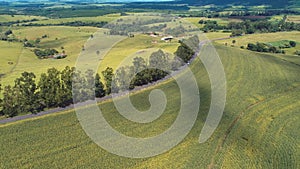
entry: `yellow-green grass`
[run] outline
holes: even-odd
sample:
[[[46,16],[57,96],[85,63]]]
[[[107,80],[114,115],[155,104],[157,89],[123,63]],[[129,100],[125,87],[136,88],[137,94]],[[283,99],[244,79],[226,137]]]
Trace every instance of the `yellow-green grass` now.
[[[214,18],[198,17],[186,17],[188,18],[183,18],[187,21],[192,23],[196,26],[200,28],[201,28],[205,25],[203,24],[202,24],[197,23],[201,20],[213,20],[218,22],[218,24],[222,25],[226,25],[230,22],[239,22],[243,21],[239,19],[223,18]]]
[[[298,31],[295,31],[291,32],[285,32],[269,33],[255,34],[238,37],[231,39],[222,40],[218,40],[217,43],[224,44],[226,43],[230,45],[232,44],[232,40],[236,40],[235,47],[240,48],[240,46],[248,47],[247,46],[247,44],[250,43],[263,42],[267,43],[272,42],[276,42],[284,40],[290,40],[298,42],[297,46],[294,48],[288,48],[283,50],[285,50],[287,54],[294,55],[294,53],[296,50],[300,50],[300,44],[299,46],[300,38],[300,32]]]
[[[13,71],[14,67],[18,64],[19,57],[22,53],[22,44],[16,43],[7,42],[3,41],[0,41],[0,64],[1,62],[0,73],[2,75],[4,75]]]
[[[145,35],[139,34],[141,35],[137,35],[133,38],[129,38],[125,39],[117,44],[105,55],[104,59],[100,62],[99,71],[100,72],[106,69],[108,66],[116,70],[120,63],[128,57],[132,58],[137,57],[142,57],[149,60],[150,59],[148,59],[152,52],[156,51],[160,49],[164,50],[165,52],[173,54],[177,49],[179,45],[178,41],[176,40],[171,41],[173,42],[165,42],[160,40],[161,37],[156,37],[156,38]],[[131,65],[130,63],[126,63],[127,65]],[[133,60],[127,60],[130,62]],[[156,42],[158,43],[153,43]]]
[[[300,82],[299,75],[300,67],[270,54],[255,53],[217,45],[216,47],[224,66],[227,79],[227,102],[222,121],[213,136],[204,144],[198,144],[198,138],[209,108],[210,100],[210,83],[204,67],[197,59],[191,64],[191,68],[197,78],[201,95],[201,106],[198,117],[194,127],[185,140],[177,146],[166,153],[147,159],[130,159],[113,155],[97,146],[82,130],[74,112],[66,112],[14,123],[0,127],[1,168],[46,168],[53,167],[58,168],[62,166],[66,168],[208,168],[209,165],[219,168],[299,168],[300,147],[299,131]],[[160,119],[145,125],[130,122],[117,113],[113,103],[107,102],[100,104],[100,108],[108,122],[117,130],[129,136],[143,137],[155,135],[167,129],[174,121],[179,109],[180,97],[176,83],[172,80],[154,87],[163,90],[168,98],[168,103],[165,112]],[[149,108],[148,96],[150,89],[131,96],[132,103],[139,109],[144,110]],[[242,117],[235,122],[235,118]]]
[[[39,19],[39,20],[48,19],[45,17],[37,16],[21,15],[0,15],[0,22],[5,22],[16,21],[20,20],[18,21],[24,20]]]
[[[205,33],[206,37],[211,40],[223,38],[229,38],[231,34],[232,33],[217,32],[208,32],[210,33]]]
[[[117,14],[113,14],[115,15],[108,15],[93,17],[80,17],[66,18],[54,19],[50,19],[38,21],[31,22],[31,23],[42,24],[57,24],[71,22],[77,21],[88,22],[99,22],[103,21],[106,22],[110,22],[115,20],[121,16]]]
[[[300,15],[287,15],[287,22],[291,22],[300,23]],[[282,20],[284,15],[274,15],[276,16],[272,16],[270,20],[273,21],[278,21]]]
[[[276,21],[277,22],[282,20],[284,15],[274,15],[276,16],[272,16],[270,19],[270,21]]]
[[[300,15],[288,15],[287,20],[287,21],[291,22],[300,23]]]
[[[40,74],[46,72],[48,68],[54,67],[62,70],[66,66],[74,66],[78,56],[82,49],[82,47],[90,36],[99,29],[88,27],[60,27],[31,27],[14,30],[14,34],[21,39],[26,38],[30,40],[34,40],[41,37],[46,34],[49,38],[42,39],[40,45],[43,48],[52,48],[56,49],[61,52],[64,50],[69,57],[60,60],[48,59],[41,60],[36,57],[31,48],[24,48],[21,43],[13,43],[11,44],[14,48],[7,50],[1,46],[1,51],[5,50],[6,55],[2,56],[3,61],[12,58],[18,58],[18,63],[15,60],[14,69],[7,74],[7,70],[0,73],[5,73],[6,75],[0,80],[3,85],[11,84],[23,71],[33,72],[39,77]],[[2,62],[0,63],[7,64],[7,62]],[[61,49],[62,46],[64,49]],[[9,69],[10,67],[6,68]]]

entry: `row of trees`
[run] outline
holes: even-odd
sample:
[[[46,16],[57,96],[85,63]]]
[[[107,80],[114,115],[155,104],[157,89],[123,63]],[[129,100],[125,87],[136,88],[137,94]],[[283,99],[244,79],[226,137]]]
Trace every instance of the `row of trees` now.
[[[34,52],[36,56],[40,59],[41,59],[51,56],[55,55],[59,53],[57,50],[53,49],[47,49],[43,50],[39,49],[34,49]]]
[[[257,32],[266,32],[264,33],[270,32],[289,31],[293,31],[295,30],[300,31],[300,24],[292,22],[286,22],[284,19],[278,22],[262,20],[264,21],[256,21],[252,22],[248,20],[239,23],[235,22],[230,22],[227,27],[228,29],[233,30],[241,30],[246,34],[251,34]]]
[[[257,42],[256,44],[250,43],[247,45],[247,49],[253,51],[261,52],[276,53],[280,53],[285,54],[285,51],[269,44]]]
[[[34,18],[35,19],[25,20],[20,20],[5,22],[0,22],[0,26],[11,26],[17,24],[17,25],[21,23],[31,22],[38,21],[40,21],[38,19]]]
[[[69,22],[53,23],[42,24],[40,23],[30,23],[20,25],[22,26],[72,26],[76,27],[81,26],[88,26],[101,28],[109,22],[104,21],[96,22],[91,22],[75,21],[71,21],[73,22]]]
[[[247,9],[247,7],[244,9],[237,11],[232,11],[224,12],[224,9],[220,8],[222,7],[217,7],[215,8],[211,8],[210,11],[192,11],[187,14],[181,14],[178,16],[183,17],[198,17],[217,18],[217,17],[224,18],[237,18],[241,19],[245,17],[253,16],[253,19],[257,18],[257,16],[263,16],[268,17],[276,15],[286,15],[288,14],[295,15],[299,14],[299,12],[295,10],[285,9],[281,9],[283,10],[278,9],[272,10],[273,9],[263,10],[258,10],[256,11],[252,9]]]
[[[239,36],[243,34],[252,34],[257,32],[262,33],[274,32],[287,31],[293,31],[295,30],[300,31],[300,23],[288,22],[285,21],[287,20],[283,19],[281,21],[277,22],[265,20],[256,21],[252,21],[248,20],[241,22],[231,22],[226,26],[220,25],[216,22],[218,21],[208,20],[207,21],[201,20],[200,19],[199,24],[204,24],[203,28],[200,29],[204,31],[204,32],[222,30],[227,31],[231,31],[232,33],[231,37],[232,36]]]
[[[36,113],[42,111],[46,108],[64,107],[74,103],[82,102],[87,100],[94,99],[94,96],[98,97],[102,97],[109,93],[105,91],[103,83],[101,82],[100,75],[93,72],[94,71],[89,70],[83,73],[76,71],[75,68],[66,67],[62,71],[52,68],[48,69],[47,73],[42,73],[38,80],[34,73],[28,72],[24,72],[20,77],[15,80],[14,85],[9,85],[2,88],[0,86],[0,92],[2,92],[3,97],[0,101],[0,114],[12,117],[20,114],[29,113]],[[106,70],[102,72],[106,75]],[[105,80],[107,80],[107,76],[105,75]],[[107,85],[110,82],[106,82]]]
[[[136,86],[140,86],[157,81],[164,78],[165,77],[171,72],[171,63],[175,60],[171,60],[168,55],[161,50],[159,50],[153,53],[152,53],[149,59],[149,60],[148,64],[143,57],[137,57],[133,59],[133,61],[132,66],[124,66],[119,68],[116,72],[115,77],[112,81],[112,91],[113,93],[117,93],[120,91],[131,90],[135,88]],[[181,64],[180,62],[179,67]]]
[[[253,51],[261,52],[276,53],[280,53],[285,54],[285,51],[281,49],[288,48],[296,47],[297,43],[294,41],[290,41],[287,43],[279,45],[279,47],[274,46],[271,44],[257,42],[256,44],[250,43],[247,45],[247,49]],[[243,48],[243,47],[244,46],[240,47]]]

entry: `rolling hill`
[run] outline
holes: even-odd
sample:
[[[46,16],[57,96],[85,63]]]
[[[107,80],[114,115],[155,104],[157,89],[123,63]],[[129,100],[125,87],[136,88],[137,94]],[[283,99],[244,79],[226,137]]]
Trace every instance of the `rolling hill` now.
[[[187,3],[191,5],[207,5],[212,4],[225,6],[228,5],[246,5],[250,6],[261,5],[269,5],[273,7],[283,7],[296,4],[296,1],[288,0],[290,1],[282,0],[262,0],[264,1],[258,0],[250,0],[252,1],[246,0],[221,0],[223,1],[215,0],[180,0],[179,2],[183,3]]]
[[[299,120],[300,92],[299,65],[294,63],[299,62],[300,58],[295,56],[283,58],[275,55],[256,53],[220,45],[215,45],[224,65],[227,81],[227,103],[221,123],[211,138],[204,144],[198,144],[199,134],[204,124],[210,104],[210,84],[206,70],[200,60],[196,59],[190,66],[196,77],[200,92],[201,100],[201,105],[195,125],[183,142],[166,153],[158,156],[146,159],[132,159],[116,156],[100,148],[85,134],[80,125],[74,111],[65,112],[0,126],[0,155],[1,159],[0,168],[49,168],[49,166],[56,168],[100,168],[150,168],[267,168],[299,168],[300,125]],[[167,129],[175,120],[179,109],[180,97],[178,93],[178,86],[171,80],[130,96],[133,104],[140,110],[145,110],[149,108],[148,96],[152,88],[160,89],[165,92],[168,102],[165,113],[157,120],[151,123],[142,125],[124,119],[117,111],[113,103],[109,101],[100,104],[99,106],[108,122],[117,130],[129,136],[142,137],[149,137],[160,133]],[[86,111],[91,110],[87,106]]]

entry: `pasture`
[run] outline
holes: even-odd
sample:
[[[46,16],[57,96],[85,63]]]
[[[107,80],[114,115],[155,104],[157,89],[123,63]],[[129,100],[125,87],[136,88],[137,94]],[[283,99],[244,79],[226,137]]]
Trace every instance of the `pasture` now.
[[[14,30],[13,31],[17,38],[22,39],[26,38],[29,40],[35,40],[36,38],[40,38],[44,35],[47,35],[49,37],[41,39],[40,46],[43,48],[52,48],[56,49],[61,53],[63,49],[68,56],[66,59],[58,60],[51,59],[41,60],[36,57],[31,48],[24,48],[22,43],[12,42],[14,43],[1,42],[8,47],[0,50],[5,52],[1,53],[1,60],[14,60],[12,65],[7,65],[7,62],[3,62],[5,67],[1,68],[1,74],[5,74],[3,78],[1,78],[1,83],[4,85],[11,84],[23,71],[34,72],[38,76],[42,73],[46,72],[48,68],[54,67],[62,70],[66,66],[74,66],[77,58],[82,49],[82,47],[90,36],[92,34],[98,30],[97,28],[87,27],[70,27],[58,26],[56,27],[53,26],[49,27],[27,27]]]
[[[196,26],[200,28],[201,28],[205,25],[203,23],[202,25],[198,23],[201,20],[211,20],[218,21],[216,22],[220,25],[226,25],[230,22],[240,22],[243,20],[231,18],[214,18],[198,17],[186,17],[188,18],[183,18],[187,21],[194,24]]]
[[[299,58],[290,59],[287,61],[271,54],[256,53],[216,44],[216,48],[224,65],[227,82],[227,103],[221,123],[211,138],[205,144],[198,144],[198,138],[210,107],[210,82],[206,71],[200,60],[196,59],[190,66],[196,77],[200,92],[201,105],[196,123],[189,135],[177,146],[166,153],[158,156],[146,159],[135,159],[123,158],[112,154],[100,148],[87,137],[80,125],[73,111],[60,113],[0,126],[1,168],[46,168],[50,167],[83,168],[132,168],[233,168],[300,168],[300,153],[299,149],[300,143],[299,118],[298,114],[300,103],[300,81],[298,73],[300,69],[299,65],[293,64],[295,60],[299,63]],[[131,95],[131,100],[138,110],[147,110],[149,106],[148,95],[153,88],[160,89],[165,92],[168,102],[165,112],[158,120],[145,125],[134,123],[123,118],[117,111],[113,103],[109,101],[98,104],[108,122],[117,130],[129,136],[142,137],[149,137],[160,133],[167,129],[176,119],[180,103],[180,96],[178,92],[178,87],[172,79],[164,83]],[[90,111],[90,107],[86,107],[86,111]]]
[[[29,20],[36,19],[41,20],[48,19],[45,17],[38,16],[22,15],[0,15],[0,22],[9,22],[13,21],[14,23],[14,21]]]
[[[141,35],[137,35],[133,38],[129,38],[125,39],[117,44],[105,55],[103,59],[100,63],[99,70],[99,72],[106,69],[107,66],[111,67],[115,70],[119,65],[122,61],[128,57],[132,59],[135,57],[143,57],[144,59],[148,59],[152,53],[160,49],[164,50],[164,51],[173,55],[177,49],[179,45],[178,40],[174,39],[172,42],[168,42],[162,41],[159,39],[162,37],[151,37],[147,35],[145,35],[139,34]],[[126,64],[132,65],[131,64],[132,60],[127,60],[130,62]]]
[[[287,20],[287,21],[291,22],[300,23],[300,16],[298,15],[288,15]]]
[[[236,43],[233,45],[237,48],[240,48],[240,46],[244,46],[246,48],[248,43],[264,42],[265,43],[277,43],[283,40],[286,40],[291,41],[289,40],[295,41],[297,42],[297,46],[294,48],[290,48],[284,49],[288,55],[294,55],[294,53],[295,51],[300,49],[300,44],[299,46],[300,38],[299,33],[298,31],[294,31],[292,32],[284,32],[270,33],[254,34],[250,34],[243,36],[233,38],[229,39],[215,41],[220,44],[225,44],[226,42],[229,46],[230,45],[232,44],[232,40],[236,40]]]
[[[18,63],[19,59],[19,57],[22,53],[22,46],[21,44],[8,42],[0,41],[0,47],[1,45],[0,52],[0,60],[1,64],[0,71],[0,77],[3,76],[8,73],[13,72],[15,67]]]
[[[40,37],[39,47],[44,49],[51,48],[55,49],[60,52],[65,51],[68,56],[66,59],[56,60],[51,59],[41,60],[37,58],[33,52],[33,48],[24,48],[21,43],[12,42],[11,50],[6,50],[6,54],[2,59],[6,60],[12,56],[17,57],[19,62],[15,61],[13,65],[6,65],[7,69],[12,67],[15,69],[5,70],[1,70],[0,74],[5,74],[1,80],[2,85],[12,84],[15,78],[19,77],[22,72],[26,71],[33,72],[38,76],[49,68],[54,67],[60,69],[64,68],[66,66],[75,66],[78,57],[82,51],[91,35],[96,34],[104,34],[110,30],[91,27],[79,27],[57,26],[43,26],[41,27],[14,27],[13,32],[17,39],[26,39],[32,41],[34,41]],[[152,54],[150,53],[160,49],[162,49],[172,55],[176,50],[179,45],[178,39],[175,39],[171,42],[167,42],[161,41],[161,37],[152,37],[140,34],[135,36],[134,38],[126,38],[111,49],[103,59],[99,60],[100,64],[99,71],[100,72],[106,69],[106,67],[111,67],[115,69],[127,56],[141,56],[146,59]],[[95,17],[71,18],[37,21],[39,23],[44,23],[46,24],[73,21],[80,19],[84,21],[103,21],[103,17],[107,19],[107,21],[111,21],[119,17],[119,14],[110,15]],[[100,40],[91,44],[97,47],[101,47],[101,43],[107,43]],[[168,27],[174,27],[179,25],[178,21],[175,23],[168,23]],[[135,16],[128,16],[124,18],[135,22]],[[146,19],[150,20],[155,18],[155,16],[146,16]],[[142,52],[145,48],[148,52]],[[46,36],[45,39],[41,37]],[[92,54],[95,55],[96,51]],[[21,53],[16,51],[22,51]],[[14,45],[16,49],[13,48]]]
[[[37,21],[31,22],[29,23],[38,24],[57,24],[71,22],[77,21],[88,22],[99,22],[103,21],[110,22],[115,20],[121,16],[118,14],[113,14],[115,15],[110,14],[110,15],[99,16],[95,17],[77,17],[67,18],[53,19],[49,19]]]

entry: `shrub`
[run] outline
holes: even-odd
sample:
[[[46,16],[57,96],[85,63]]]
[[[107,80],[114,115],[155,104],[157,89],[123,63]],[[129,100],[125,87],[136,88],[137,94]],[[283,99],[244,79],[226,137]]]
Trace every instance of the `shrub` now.
[[[296,47],[296,42],[294,41],[290,41],[289,44],[291,47]]]

